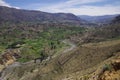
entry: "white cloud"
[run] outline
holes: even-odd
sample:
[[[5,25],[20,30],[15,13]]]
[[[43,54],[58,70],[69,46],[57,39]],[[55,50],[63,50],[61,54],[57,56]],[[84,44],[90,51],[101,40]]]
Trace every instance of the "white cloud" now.
[[[12,6],[12,8],[21,9],[20,7]]]
[[[2,0],[0,0],[0,6],[4,6],[13,8],[20,9],[20,8],[15,6],[11,6],[11,5]]]
[[[108,5],[110,6],[106,5],[104,6],[98,6],[100,7],[94,6],[82,6],[79,8],[72,8],[64,9],[64,11],[68,12],[72,12],[77,15],[90,15],[94,16],[101,15],[105,15],[116,14],[120,14],[120,6],[116,6]]]
[[[94,15],[92,16],[97,15],[105,15],[116,14],[120,14],[120,4],[119,6],[120,1],[118,0],[114,0],[114,3],[113,4],[109,4],[108,6],[108,4],[101,6],[97,6],[89,5],[87,4],[99,2],[109,1],[111,0],[67,0],[64,2],[53,4],[45,4],[47,5],[43,4],[42,5],[38,3],[37,2],[37,7],[41,7],[36,10],[38,10],[47,12],[58,13],[58,12],[71,13],[78,15]],[[4,1],[5,0],[0,0],[0,6],[15,7],[13,8],[21,9],[18,7],[12,6]],[[35,6],[34,8],[35,5],[30,5],[30,7],[32,6],[34,10]]]
[[[98,2],[107,1],[105,0],[68,0],[68,1],[55,4],[53,4],[46,6],[46,4],[44,8],[44,6],[39,9],[43,9],[41,10],[45,9],[52,9],[56,10],[64,8],[68,8],[73,7],[76,5],[81,5],[91,3]]]
[[[0,6],[4,6],[11,7],[9,4],[2,0],[0,0]]]
[[[65,3],[67,4],[76,5],[81,4],[85,4],[97,2],[107,1],[105,0],[70,0]]]
[[[112,5],[97,6],[90,5],[92,6],[88,5],[90,6],[86,5],[86,4],[98,2],[108,1],[110,0],[71,0],[67,1],[63,3],[53,4],[55,5],[49,5],[44,7],[44,6],[36,10],[41,10],[42,11],[56,13],[60,12],[71,13],[78,15],[103,15],[116,14],[120,14],[120,6],[118,5],[115,6],[111,4]],[[117,1],[119,0],[115,0]],[[76,6],[77,4],[77,8]]]

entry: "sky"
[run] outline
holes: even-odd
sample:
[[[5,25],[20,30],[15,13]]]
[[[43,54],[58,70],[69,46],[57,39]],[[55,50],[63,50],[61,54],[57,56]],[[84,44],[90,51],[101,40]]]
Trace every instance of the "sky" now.
[[[54,13],[72,13],[76,15],[87,15],[96,16],[105,15],[120,14],[120,0],[0,0],[0,6],[14,7],[15,8],[20,9],[35,10],[47,12]]]

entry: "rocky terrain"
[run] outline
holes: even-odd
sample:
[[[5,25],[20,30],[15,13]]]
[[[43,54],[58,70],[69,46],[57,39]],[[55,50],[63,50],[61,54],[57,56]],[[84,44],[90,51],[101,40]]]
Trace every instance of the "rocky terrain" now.
[[[81,45],[82,46],[72,50],[73,51],[66,52],[66,54],[63,54],[50,59],[49,61],[44,60],[42,63],[37,63],[31,62],[33,63],[22,64],[18,66],[10,67],[7,68],[3,71],[2,76],[5,80],[9,79],[10,80],[28,80],[26,79],[33,80],[50,80],[48,79],[55,80],[74,80],[78,79],[79,80],[81,79],[86,80],[90,79],[92,80],[94,79],[89,78],[92,76],[92,78],[96,77],[98,78],[94,80],[107,80],[109,80],[106,78],[110,76],[103,76],[105,75],[112,74],[119,75],[119,67],[116,69],[116,71],[114,67],[117,67],[117,65],[119,66],[119,57],[120,44],[120,40],[111,40],[113,41],[108,41],[97,43],[92,43]],[[109,72],[109,71],[106,67],[109,68],[109,66],[107,66],[112,60],[113,69],[111,68],[109,69],[113,72]],[[99,66],[101,66],[100,68],[96,68]],[[102,78],[105,77],[105,79]],[[115,62],[117,61],[118,63]],[[117,78],[119,78],[118,76]],[[112,78],[111,80],[113,80]],[[86,53],[88,54],[85,54]],[[98,55],[99,54],[101,55]],[[104,69],[105,67],[105,70]],[[100,77],[97,77],[98,76]]]
[[[110,22],[106,24],[99,26],[97,25],[91,26],[84,20],[70,13],[49,13],[38,11],[34,11],[17,9],[13,8],[3,7],[0,6],[0,61],[0,79],[3,80],[120,80],[120,22],[120,17],[119,15],[112,17],[108,16],[107,20]],[[83,27],[83,24],[85,24],[85,27]],[[105,16],[101,18],[103,19]],[[98,23],[99,25],[99,21],[98,19]]]
[[[10,49],[8,50],[7,50],[0,55],[1,59],[0,57],[0,72],[4,71],[2,70],[4,69],[8,66],[12,64],[19,58],[20,58],[20,50],[18,49]]]

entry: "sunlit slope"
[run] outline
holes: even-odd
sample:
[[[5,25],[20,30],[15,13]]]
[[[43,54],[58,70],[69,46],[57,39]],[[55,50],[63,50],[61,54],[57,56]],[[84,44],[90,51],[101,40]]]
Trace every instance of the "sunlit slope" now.
[[[28,78],[30,79],[28,80],[59,80],[67,78],[74,78],[70,80],[75,80],[81,78],[82,76],[92,74],[92,72],[98,68],[99,64],[108,59],[116,55],[116,53],[120,51],[120,40],[114,40],[110,41],[106,41],[97,43],[91,43],[82,45],[71,51],[64,54],[58,56],[54,58],[49,61],[45,61],[42,63],[38,63],[36,64],[34,63],[26,65],[22,65],[18,67],[12,67],[5,70],[6,74],[4,76],[10,80],[17,80],[15,79],[22,80],[20,79],[25,80]],[[21,73],[22,70],[22,75]],[[14,73],[13,71],[14,69]]]

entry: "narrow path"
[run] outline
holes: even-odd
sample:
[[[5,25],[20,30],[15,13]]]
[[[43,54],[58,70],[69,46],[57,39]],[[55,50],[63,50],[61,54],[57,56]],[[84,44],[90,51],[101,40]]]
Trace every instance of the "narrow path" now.
[[[68,45],[69,45],[69,46],[65,48],[65,49],[61,51],[57,54],[53,55],[52,58],[54,58],[58,56],[59,55],[64,54],[70,51],[71,51],[76,48],[76,45],[68,40],[63,40],[62,42]]]
[[[66,53],[74,49],[75,47],[76,49],[76,45],[68,40],[66,40],[62,41],[66,44],[70,45],[70,48],[64,50],[63,53]]]

